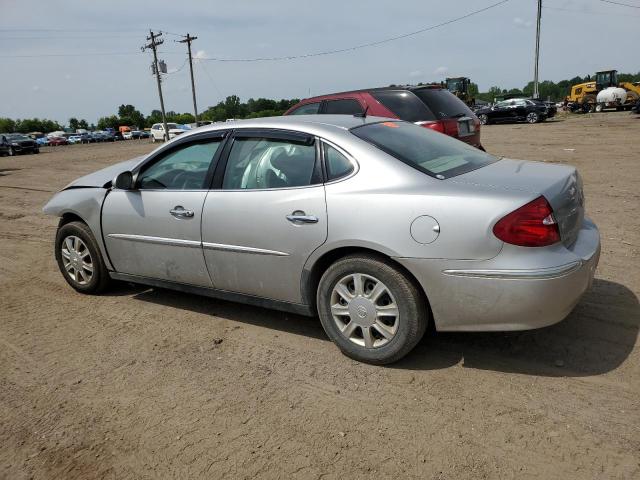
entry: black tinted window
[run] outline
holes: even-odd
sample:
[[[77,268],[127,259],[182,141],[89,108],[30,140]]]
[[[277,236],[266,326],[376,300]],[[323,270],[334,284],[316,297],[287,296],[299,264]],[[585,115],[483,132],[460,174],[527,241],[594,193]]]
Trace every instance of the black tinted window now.
[[[405,90],[383,90],[371,92],[372,96],[388,109],[401,119],[412,122],[437,120],[434,115],[419,98],[409,91]]]
[[[318,103],[311,103],[303,105],[289,113],[289,115],[294,115],[313,114],[317,114],[319,110],[320,105],[319,101]]]
[[[327,172],[327,176],[329,181],[338,179],[351,173],[354,168],[351,162],[342,154],[338,150],[326,144],[324,146],[324,155]]]
[[[444,179],[471,171],[495,162],[497,158],[446,135],[406,122],[389,121],[379,123],[369,124],[351,129],[353,134],[379,148],[383,151],[410,166],[433,177]]]
[[[424,88],[422,89],[411,90],[415,95],[423,101],[434,114],[437,119],[465,116],[472,116],[473,114],[467,105],[449,91],[442,89],[434,89]]]
[[[324,114],[351,114],[362,113],[363,109],[358,101],[353,99],[343,99],[341,100],[331,100],[326,102]]]

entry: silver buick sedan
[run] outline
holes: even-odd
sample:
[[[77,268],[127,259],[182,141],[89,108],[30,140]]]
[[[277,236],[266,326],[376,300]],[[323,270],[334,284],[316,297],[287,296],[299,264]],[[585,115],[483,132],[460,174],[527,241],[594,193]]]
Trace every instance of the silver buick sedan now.
[[[408,122],[372,117],[314,115],[256,119],[203,127],[182,135],[143,157],[120,163],[78,179],[54,196],[44,208],[45,213],[61,217],[55,242],[55,256],[65,280],[80,293],[99,293],[114,279],[172,289],[308,315],[318,315],[327,334],[347,356],[366,362],[383,365],[401,359],[420,341],[430,321],[438,331],[484,331],[533,329],[556,323],[568,315],[592,281],[600,252],[599,230],[585,215],[581,178],[574,167],[494,157],[450,137]]]

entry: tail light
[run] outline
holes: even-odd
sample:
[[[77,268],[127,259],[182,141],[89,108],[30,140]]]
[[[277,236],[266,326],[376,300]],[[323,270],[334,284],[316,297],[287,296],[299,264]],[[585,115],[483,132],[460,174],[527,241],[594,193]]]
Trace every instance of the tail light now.
[[[551,245],[560,241],[560,234],[557,222],[554,217],[552,208],[544,196],[541,196],[527,204],[510,213],[497,222],[493,228],[494,235],[501,240],[507,243],[520,246],[534,247],[538,247]]]
[[[426,121],[416,122],[417,125],[434,130],[447,135],[457,137],[459,132],[458,131],[458,123],[457,119],[443,119],[445,120],[433,121]]]

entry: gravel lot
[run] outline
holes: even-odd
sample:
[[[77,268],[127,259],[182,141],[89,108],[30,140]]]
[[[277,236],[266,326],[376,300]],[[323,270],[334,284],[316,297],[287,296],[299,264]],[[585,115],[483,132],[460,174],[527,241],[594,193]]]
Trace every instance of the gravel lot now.
[[[341,355],[327,339],[318,320],[172,292],[123,285],[103,297],[75,294],[58,272],[51,247],[57,222],[40,211],[50,196],[77,176],[152,150],[152,144],[140,141],[44,148],[42,154],[0,159],[0,479],[173,478],[421,478],[454,479],[502,478],[623,479],[640,478],[640,349],[638,345],[640,277],[640,194],[640,118],[625,112],[566,117],[537,125],[484,126],[483,143],[489,152],[510,157],[574,164],[584,178],[588,212],[601,229],[603,248],[595,283],[572,314],[558,325],[537,331],[506,334],[429,334],[406,360],[387,368],[359,364]]]

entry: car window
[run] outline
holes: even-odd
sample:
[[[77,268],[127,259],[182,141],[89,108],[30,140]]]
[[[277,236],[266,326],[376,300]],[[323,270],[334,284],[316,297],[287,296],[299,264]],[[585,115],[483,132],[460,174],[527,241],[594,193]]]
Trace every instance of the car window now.
[[[510,105],[510,102],[508,101],[500,101],[495,104],[496,107],[502,108],[506,107]]]
[[[324,155],[327,174],[327,180],[330,181],[335,180],[348,175],[354,170],[354,167],[347,157],[346,157],[336,149],[328,144],[324,144]]]
[[[326,102],[323,113],[328,114],[349,114],[351,115],[364,112],[361,104],[357,100],[353,99],[341,99],[339,100],[330,100]]]
[[[206,188],[204,182],[215,155],[221,143],[220,138],[212,141],[202,142],[187,145],[169,153],[146,169],[141,172],[138,178],[138,189],[196,190]]]
[[[228,159],[223,182],[223,189],[259,189],[297,187],[310,185],[317,182],[314,174],[316,158],[314,144],[308,145],[287,140],[264,138],[235,138]]]
[[[435,116],[417,96],[406,90],[382,90],[371,92],[371,95],[385,107],[399,117],[400,119],[412,122],[425,121],[431,121],[436,120]]]
[[[445,179],[477,169],[497,161],[499,159],[453,138],[408,122],[386,121],[359,126],[351,129],[351,133],[373,145],[402,162],[422,172],[439,179]]]
[[[320,102],[316,102],[318,103],[311,103],[303,105],[296,109],[291,112],[290,111],[290,115],[317,114],[318,113],[320,106]]]
[[[449,91],[444,89],[422,88],[411,90],[416,96],[422,100],[438,119],[465,116],[473,116],[472,112],[467,105]]]

